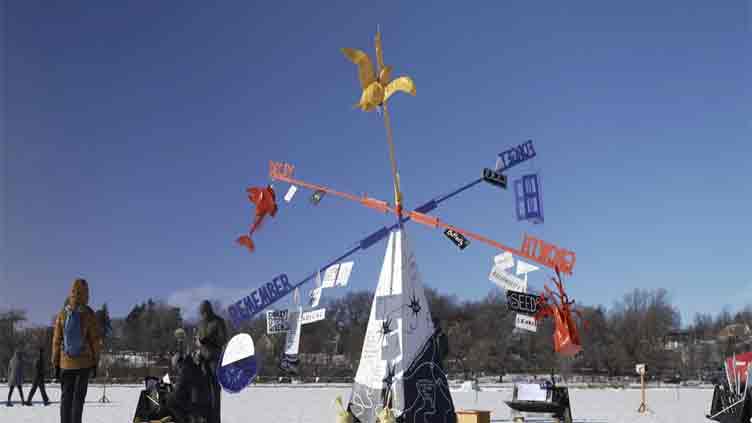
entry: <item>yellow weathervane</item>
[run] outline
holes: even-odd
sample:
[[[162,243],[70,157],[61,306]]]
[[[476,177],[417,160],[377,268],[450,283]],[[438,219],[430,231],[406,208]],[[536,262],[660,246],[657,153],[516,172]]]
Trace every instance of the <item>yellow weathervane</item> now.
[[[416,92],[414,83],[410,77],[402,76],[390,81],[392,67],[384,64],[380,30],[376,30],[375,45],[377,64],[377,68],[375,72],[371,61],[367,54],[361,50],[343,47],[342,51],[347,58],[358,66],[358,73],[361,84],[362,93],[359,103],[355,106],[364,111],[372,111],[380,107],[383,111],[394,181],[395,203],[398,214],[401,215],[402,197],[399,185],[399,175],[397,171],[391,128],[387,106],[387,101],[395,92],[401,91],[415,96]]]

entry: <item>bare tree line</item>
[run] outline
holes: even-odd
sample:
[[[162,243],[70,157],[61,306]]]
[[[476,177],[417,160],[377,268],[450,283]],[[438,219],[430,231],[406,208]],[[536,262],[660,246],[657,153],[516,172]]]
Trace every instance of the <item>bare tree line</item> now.
[[[587,327],[581,329],[583,352],[573,359],[561,359],[552,351],[552,323],[546,320],[535,333],[514,330],[514,313],[508,310],[504,293],[495,289],[480,301],[463,301],[428,288],[426,293],[432,313],[449,337],[448,371],[458,377],[520,373],[592,374],[610,376],[633,375],[635,363],[646,363],[653,376],[680,375],[689,379],[717,370],[721,364],[718,352],[713,352],[714,341],[720,329],[733,323],[749,323],[752,319],[752,305],[732,315],[727,309],[716,316],[700,314],[684,330],[685,349],[667,349],[667,339],[682,328],[679,313],[665,289],[630,291],[610,307],[582,307]],[[353,376],[360,355],[373,297],[372,292],[354,292],[326,302],[326,320],[304,326],[299,352],[315,359],[303,360],[302,376],[347,378]],[[181,326],[191,335],[195,322],[183,319],[182,311],[161,301],[150,299],[133,307],[126,317],[112,320],[113,334],[106,342],[105,351],[114,356],[125,357],[129,354],[146,357],[146,369],[135,370],[132,364],[109,361],[108,375],[158,374],[168,368],[169,355],[176,350],[175,330]],[[21,327],[27,315],[20,309],[0,312],[0,376],[5,376],[7,363],[15,349],[20,348],[32,354],[41,345],[49,353],[51,327]],[[261,376],[278,377],[277,364],[284,345],[284,334],[267,335],[265,318],[258,317],[237,328],[229,327],[231,333],[248,332],[253,336],[261,363]],[[752,348],[736,341],[720,345],[720,356]],[[105,305],[97,311],[101,326],[105,326],[110,316]],[[216,310],[223,310],[221,304],[215,303]]]

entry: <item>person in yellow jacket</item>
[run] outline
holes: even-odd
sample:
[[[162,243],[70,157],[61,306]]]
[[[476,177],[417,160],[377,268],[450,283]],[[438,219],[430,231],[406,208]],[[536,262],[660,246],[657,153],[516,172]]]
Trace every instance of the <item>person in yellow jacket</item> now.
[[[101,348],[101,338],[95,313],[88,305],[89,301],[89,289],[87,281],[79,278],[74,281],[64,309],[59,313],[55,321],[53,338],[51,363],[61,384],[61,394],[60,407],[61,423],[81,423],[84,404],[87,392],[89,377],[95,376]]]

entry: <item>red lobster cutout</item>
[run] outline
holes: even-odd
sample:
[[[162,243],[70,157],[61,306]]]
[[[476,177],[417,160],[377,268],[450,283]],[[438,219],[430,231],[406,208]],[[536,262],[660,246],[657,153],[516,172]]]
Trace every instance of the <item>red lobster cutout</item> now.
[[[274,217],[278,209],[276,202],[276,196],[271,184],[264,188],[258,187],[251,187],[246,190],[248,194],[249,201],[256,205],[255,218],[248,235],[243,235],[236,239],[237,243],[246,247],[252,253],[255,248],[254,244],[250,237],[260,226],[264,218],[267,214]]]
[[[554,351],[562,355],[569,357],[574,356],[582,350],[580,338],[578,330],[572,315],[573,312],[577,314],[586,326],[582,313],[578,310],[572,310],[575,301],[570,301],[564,290],[563,284],[558,267],[556,270],[556,278],[551,278],[559,292],[554,292],[545,284],[544,287],[545,292],[539,297],[539,308],[534,318],[539,321],[548,317],[553,317],[555,324],[554,337]]]

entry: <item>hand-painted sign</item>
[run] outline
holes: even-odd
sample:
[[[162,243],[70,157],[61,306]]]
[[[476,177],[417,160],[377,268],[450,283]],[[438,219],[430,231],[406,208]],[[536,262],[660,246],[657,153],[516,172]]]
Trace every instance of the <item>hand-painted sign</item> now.
[[[290,330],[290,326],[288,320],[288,310],[271,310],[267,312],[267,334],[283,333]]]
[[[269,164],[270,168],[270,175],[273,179],[277,179],[280,177],[291,177],[293,173],[294,169],[294,165],[282,162],[276,162],[270,160]]]
[[[506,176],[500,173],[488,168],[484,168],[482,175],[483,180],[493,185],[506,189],[507,187],[507,180]]]
[[[509,269],[514,266],[514,258],[511,252],[506,251],[494,257],[494,263],[498,266],[503,270]]]
[[[351,262],[339,263],[331,266],[325,271],[322,283],[322,288],[332,288],[336,286],[347,286],[348,281],[351,274],[354,262],[350,261]]]
[[[354,264],[351,260],[350,262],[346,262],[341,264],[337,273],[337,277],[335,285],[339,287],[343,287],[347,286],[349,279]]]
[[[231,393],[238,393],[247,387],[257,375],[258,368],[253,341],[250,335],[246,333],[241,333],[234,336],[226,345],[219,360],[220,364],[217,370],[217,379],[222,388]]]
[[[521,178],[514,181],[517,218],[519,220],[528,220],[536,224],[544,222],[542,207],[542,194],[537,173],[536,174],[523,175]]]
[[[304,325],[320,321],[324,319],[326,310],[324,307],[320,309],[304,312],[302,314],[301,320],[301,324]]]
[[[339,264],[335,264],[326,269],[324,276],[322,280],[322,288],[330,288],[334,287],[336,280],[337,273],[339,268]]]
[[[575,264],[576,258],[576,254],[572,251],[567,250],[526,234],[523,241],[522,246],[519,252],[520,255],[538,262],[552,268],[558,268],[560,272],[571,274]]]
[[[249,295],[229,306],[228,310],[233,324],[237,326],[244,320],[250,319],[281,298],[292,292],[294,288],[290,284],[286,274],[280,274],[271,281],[252,291]]]
[[[321,190],[316,190],[318,191],[315,191],[310,200],[312,204],[317,205],[318,205],[321,200],[325,194],[325,191]]]
[[[532,315],[537,313],[539,306],[539,296],[515,291],[507,290],[507,305],[510,310],[520,313]]]
[[[536,156],[536,153],[533,147],[532,140],[526,142],[503,152],[498,155],[499,158],[502,162],[500,166],[497,160],[496,172],[502,172],[522,162],[530,159]]]
[[[636,364],[635,370],[636,368],[636,373],[641,375],[646,373],[646,365],[644,364]]]
[[[445,236],[453,242],[457,246],[462,250],[466,248],[469,244],[469,240],[461,234],[451,229],[447,228],[444,232]]]
[[[267,334],[283,333],[288,332],[296,322],[294,322],[296,317],[291,314],[289,310],[274,310],[270,311],[267,311]],[[325,318],[326,309],[323,308],[315,310],[302,313],[301,321],[301,325],[318,322]]]
[[[492,269],[488,279],[504,289],[510,291],[527,292],[527,285],[525,281],[511,274],[503,269],[499,265],[495,265]]]
[[[291,201],[297,190],[297,188],[295,185],[291,185],[288,191],[284,197],[284,200],[289,203]]]
[[[536,271],[540,269],[539,267],[533,265],[518,259],[517,262],[516,274],[519,276],[520,275],[526,275],[531,272]]]
[[[521,329],[533,332],[537,332],[537,323],[535,319],[531,316],[526,315],[522,314],[517,314],[516,316],[515,327]]]
[[[313,289],[309,292],[309,305],[312,307],[317,307],[320,301],[322,292],[322,287],[318,287]]]

